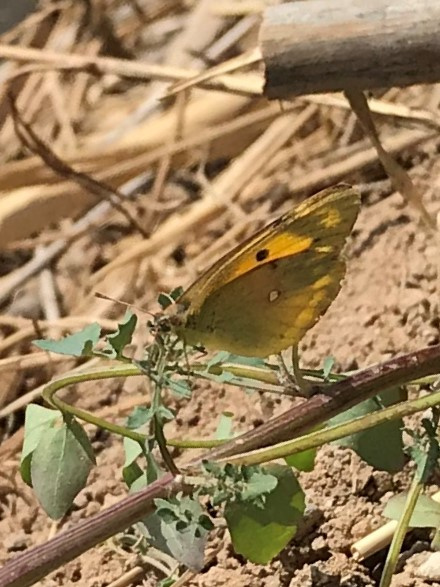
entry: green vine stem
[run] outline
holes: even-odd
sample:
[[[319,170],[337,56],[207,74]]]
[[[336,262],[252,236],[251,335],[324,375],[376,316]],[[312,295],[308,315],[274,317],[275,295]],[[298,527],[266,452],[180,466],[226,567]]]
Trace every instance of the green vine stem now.
[[[42,394],[44,400],[52,407],[60,411],[74,416],[84,421],[111,432],[131,439],[137,442],[143,442],[146,437],[145,435],[102,419],[91,413],[66,403],[57,396],[56,393],[67,386],[84,382],[101,380],[120,377],[140,376],[144,374],[137,367],[130,365],[114,367],[99,370],[87,371],[68,375],[57,379],[49,383],[44,390]]]
[[[327,421],[334,416],[373,396],[392,388],[410,384],[414,380],[440,373],[440,344],[411,353],[365,369],[356,373],[350,377],[336,382],[328,386],[324,394],[320,387],[317,394],[306,401],[289,409],[264,423],[259,427],[243,434],[204,455],[203,459],[215,461],[238,454],[248,453],[252,451],[286,441],[305,433],[312,428]],[[202,456],[188,463],[193,466],[200,465]]]
[[[252,465],[263,464],[273,460],[290,456],[299,452],[305,451],[373,427],[391,420],[404,417],[440,405],[440,391],[414,400],[399,403],[370,414],[356,418],[345,423],[333,426],[329,428],[310,433],[290,441],[286,441],[270,447],[219,459],[219,462],[226,462],[236,465]]]
[[[59,398],[56,394],[62,389],[71,385],[96,380],[103,380],[118,377],[145,376],[136,366],[132,365],[115,367],[72,374],[57,379],[49,383],[44,390],[42,394],[45,401],[53,408],[70,415],[74,416],[83,421],[96,426],[109,432],[131,439],[142,444],[147,439],[147,435],[135,431],[126,427],[118,425],[103,419],[87,411],[67,403]],[[191,439],[187,440],[173,439],[167,439],[167,444],[179,448],[197,449],[204,448],[213,448],[225,442],[225,440],[203,440]]]
[[[91,381],[110,379],[121,377],[146,376],[136,365],[115,366],[70,374],[54,380],[47,385],[42,394],[44,400],[52,407],[64,413],[74,416],[83,421],[96,426],[111,433],[117,434],[137,442],[142,443],[147,439],[147,435],[135,431],[126,427],[105,420],[87,411],[67,403],[56,395],[58,391],[71,385]],[[252,379],[262,383],[275,385],[278,381],[276,372],[268,368],[262,368],[226,363],[220,368],[240,378]],[[207,440],[189,439],[185,440],[177,439],[167,439],[166,445],[184,449],[214,448],[225,443],[225,440],[219,440],[213,439]],[[197,364],[190,367],[196,372],[206,368],[205,364]],[[319,377],[319,372],[308,372],[309,374]]]
[[[407,496],[403,512],[399,519],[387,556],[379,587],[389,587],[393,576],[404,539],[409,527],[409,523],[418,499],[421,493],[423,486],[417,473],[413,480]]]
[[[389,550],[388,551],[380,583],[380,587],[390,587],[393,575],[396,569],[403,542],[419,497],[430,475],[437,465],[439,454],[439,442],[437,436],[437,432],[440,414],[438,410],[433,408],[432,413],[432,419],[429,420],[425,418],[422,422],[425,428],[425,436],[428,442],[427,447],[423,450],[420,445],[422,440],[419,438],[417,444],[412,448],[413,457],[417,464],[416,470],[406,500],[403,511],[398,521]]]
[[[116,532],[125,528],[141,518],[151,507],[153,498],[174,495],[180,491],[191,491],[180,476],[175,479],[169,473],[143,490],[127,496],[118,503],[74,526],[45,543],[30,549],[6,564],[0,571],[0,585],[11,587],[24,587],[32,584],[63,564],[71,560]],[[413,379],[430,376],[440,371],[440,344],[420,350],[365,370],[348,379],[329,386],[330,396],[316,396],[268,422],[270,434],[265,434],[264,425],[252,432],[251,439],[260,448],[273,438],[285,438],[305,427],[309,429],[331,411],[347,409],[370,396],[396,385],[401,385]],[[398,417],[427,407],[429,403],[436,404],[440,401],[440,392],[405,404],[407,410],[393,412]],[[45,391],[47,396],[66,386],[68,380],[72,383],[91,380],[90,373],[81,373],[52,382]],[[94,379],[106,379],[117,373],[121,376],[140,375],[139,371],[130,366],[95,373]],[[244,452],[249,432],[224,444],[224,451]],[[212,459],[215,449],[198,458],[194,462]],[[391,407],[401,409],[400,405]]]

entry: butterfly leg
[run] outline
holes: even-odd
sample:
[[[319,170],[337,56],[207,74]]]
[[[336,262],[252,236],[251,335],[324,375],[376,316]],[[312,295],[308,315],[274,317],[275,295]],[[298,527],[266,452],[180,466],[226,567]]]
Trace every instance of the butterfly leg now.
[[[299,365],[297,347],[293,347],[292,352],[292,373],[287,367],[282,355],[278,354],[275,356],[278,367],[278,373],[277,375],[280,383],[284,388],[285,394],[297,397],[310,397],[313,393],[311,384],[303,378]]]
[[[304,397],[311,397],[313,394],[313,386],[303,377],[302,372],[299,365],[298,346],[294,345],[292,348],[292,364],[293,376],[300,390],[300,394]]]

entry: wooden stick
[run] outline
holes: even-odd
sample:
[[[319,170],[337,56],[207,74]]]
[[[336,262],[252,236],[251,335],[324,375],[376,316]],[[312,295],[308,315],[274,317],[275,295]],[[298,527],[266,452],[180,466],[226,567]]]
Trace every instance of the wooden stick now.
[[[366,536],[353,543],[350,549],[354,559],[358,561],[364,560],[390,544],[397,525],[397,520],[392,520],[378,528]],[[440,491],[431,496],[435,501],[440,502]],[[409,528],[410,531],[413,528]]]
[[[372,88],[396,86],[406,86],[419,83],[433,83],[440,80],[440,2],[436,0],[372,0],[366,2],[315,0],[302,0],[267,8],[260,33],[260,41],[266,69],[266,81],[265,94],[270,98],[286,98],[301,94],[334,91],[351,88],[361,90]]]

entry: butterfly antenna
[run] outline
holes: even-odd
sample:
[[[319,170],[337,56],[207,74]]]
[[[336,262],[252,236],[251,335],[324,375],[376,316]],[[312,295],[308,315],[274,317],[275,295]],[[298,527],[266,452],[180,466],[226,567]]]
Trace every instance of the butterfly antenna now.
[[[136,310],[140,312],[148,315],[152,317],[154,317],[153,313],[148,311],[133,304],[125,302],[126,301],[116,299],[112,297],[105,294],[98,292],[94,292],[94,296],[100,299],[104,299],[104,300],[119,304],[125,307]]]

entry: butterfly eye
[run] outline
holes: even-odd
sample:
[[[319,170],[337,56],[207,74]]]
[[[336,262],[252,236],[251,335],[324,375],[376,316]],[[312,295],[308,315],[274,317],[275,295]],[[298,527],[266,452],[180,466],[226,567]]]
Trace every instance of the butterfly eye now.
[[[258,262],[260,262],[266,259],[269,255],[269,250],[267,249],[262,249],[257,252],[255,257]]]
[[[280,295],[280,291],[276,290],[272,290],[269,294],[268,298],[269,300],[269,302],[273,302],[277,300],[278,299]]]

